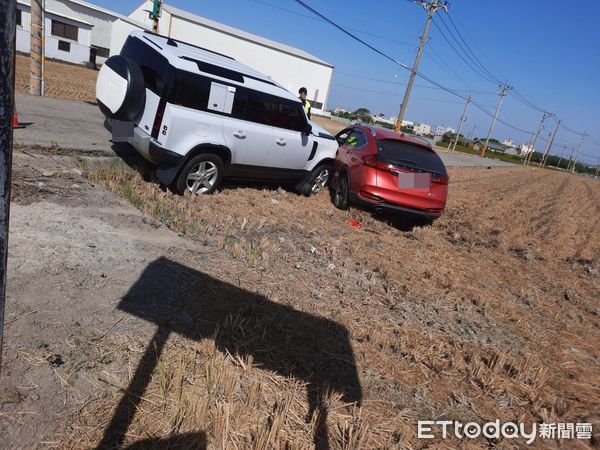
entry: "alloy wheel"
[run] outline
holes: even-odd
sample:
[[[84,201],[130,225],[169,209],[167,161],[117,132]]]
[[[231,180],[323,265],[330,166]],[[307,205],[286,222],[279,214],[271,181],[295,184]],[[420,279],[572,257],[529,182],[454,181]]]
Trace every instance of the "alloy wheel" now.
[[[186,183],[187,189],[191,192],[197,194],[204,194],[213,187],[219,175],[217,166],[212,161],[202,161],[192,168],[187,176]]]

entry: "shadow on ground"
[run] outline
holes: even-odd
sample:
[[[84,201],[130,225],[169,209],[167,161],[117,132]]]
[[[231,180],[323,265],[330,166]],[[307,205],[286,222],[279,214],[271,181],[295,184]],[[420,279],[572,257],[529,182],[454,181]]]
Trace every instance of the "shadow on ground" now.
[[[316,413],[317,428],[313,437],[316,448],[328,449],[327,410],[321,398],[324,390],[340,393],[345,402],[361,404],[362,392],[348,331],[345,327],[333,321],[319,317],[273,302],[262,296],[249,292],[167,259],[160,258],[149,265],[118,306],[120,310],[156,324],[157,330],[148,345],[129,386],[119,404],[99,446],[104,449],[121,447],[126,433],[144,394],[170,333],[177,333],[189,339],[213,338],[219,351],[242,357],[252,355],[255,364],[285,376],[292,376],[307,383],[307,396],[309,407],[306,419],[308,423]],[[173,435],[173,442],[180,438]]]

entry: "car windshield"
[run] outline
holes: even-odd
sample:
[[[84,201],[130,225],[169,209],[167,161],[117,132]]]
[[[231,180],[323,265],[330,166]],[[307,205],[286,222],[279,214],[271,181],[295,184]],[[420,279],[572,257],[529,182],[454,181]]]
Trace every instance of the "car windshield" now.
[[[378,140],[377,145],[378,149],[377,160],[383,163],[412,168],[434,173],[445,176],[447,175],[446,169],[440,157],[433,151],[419,145],[397,140]]]

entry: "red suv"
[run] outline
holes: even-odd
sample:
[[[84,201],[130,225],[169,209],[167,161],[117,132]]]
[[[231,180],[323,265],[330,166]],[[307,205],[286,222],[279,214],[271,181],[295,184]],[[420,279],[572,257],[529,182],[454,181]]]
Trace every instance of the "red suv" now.
[[[416,137],[403,134],[398,134],[393,131],[364,125],[354,125],[340,132],[336,137],[339,145],[334,166],[334,173],[331,181],[332,199],[335,206],[340,209],[347,209],[350,203],[371,207],[377,211],[388,212],[409,213],[430,220],[440,217],[443,213],[447,198],[449,177],[442,161],[427,142]]]

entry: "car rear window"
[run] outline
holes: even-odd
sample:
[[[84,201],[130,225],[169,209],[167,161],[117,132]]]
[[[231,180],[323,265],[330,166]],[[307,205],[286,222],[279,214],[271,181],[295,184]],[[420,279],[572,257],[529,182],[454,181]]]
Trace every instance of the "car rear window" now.
[[[441,159],[434,151],[418,145],[402,141],[392,140],[377,140],[378,151],[376,159],[380,162],[387,164],[392,164],[398,167],[404,167],[434,173],[445,176],[447,175],[446,169]]]

